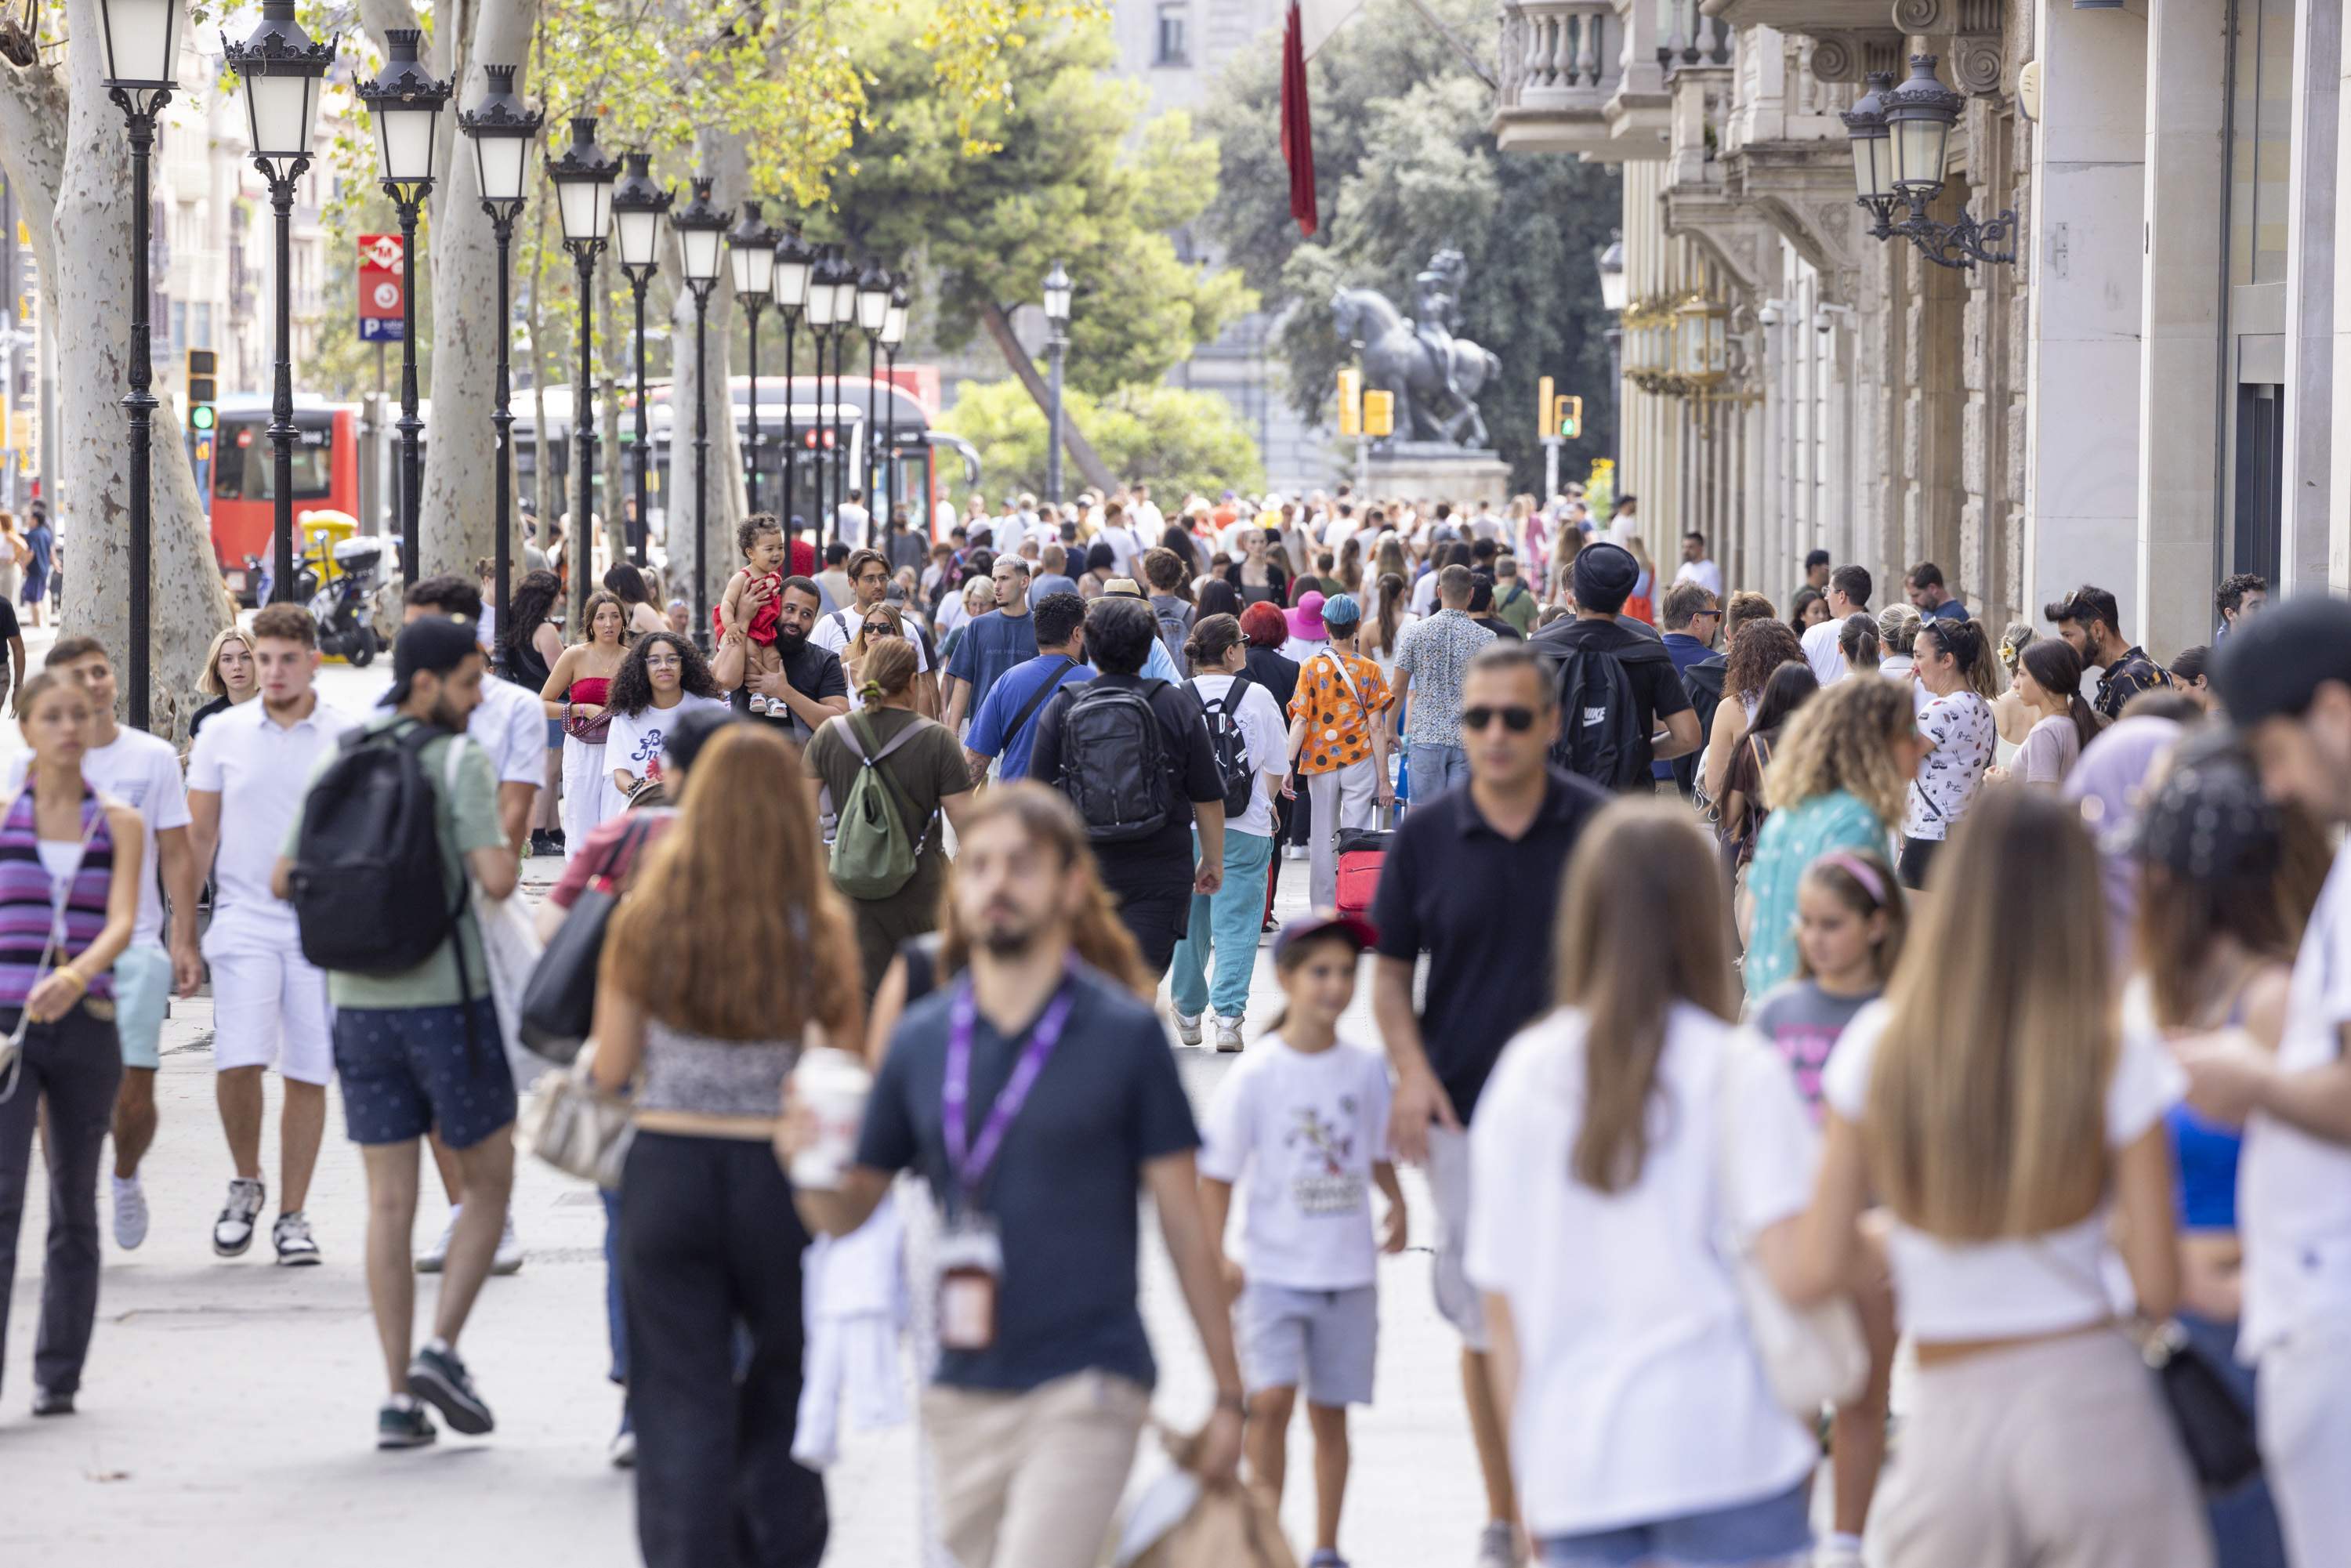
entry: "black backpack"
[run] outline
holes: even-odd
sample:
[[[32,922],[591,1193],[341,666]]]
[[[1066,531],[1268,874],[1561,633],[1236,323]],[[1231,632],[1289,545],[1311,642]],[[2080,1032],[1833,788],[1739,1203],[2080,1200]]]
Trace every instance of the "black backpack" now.
[[[1168,739],[1149,696],[1165,682],[1147,681],[1138,687],[1096,680],[1079,687],[1063,716],[1060,776],[1055,786],[1071,800],[1087,825],[1092,842],[1123,842],[1149,837],[1165,828],[1174,808],[1167,758]]]
[[[1555,685],[1561,729],[1550,754],[1553,765],[1615,791],[1650,781],[1648,754],[1634,686],[1618,655],[1596,649],[1568,648],[1557,668]]]
[[[418,722],[387,730],[350,732],[305,799],[288,884],[303,956],[319,968],[361,974],[393,975],[423,964],[450,936],[467,903],[468,886],[462,875],[453,896],[447,883],[438,835],[435,789],[421,760],[423,747],[450,732]]]
[[[1187,683],[1189,691],[1201,703],[1224,791],[1225,810],[1228,824],[1247,812],[1253,802],[1256,773],[1238,716],[1242,695],[1249,681],[1246,674],[1236,674],[1223,696],[1212,704],[1201,692],[1196,679]]]

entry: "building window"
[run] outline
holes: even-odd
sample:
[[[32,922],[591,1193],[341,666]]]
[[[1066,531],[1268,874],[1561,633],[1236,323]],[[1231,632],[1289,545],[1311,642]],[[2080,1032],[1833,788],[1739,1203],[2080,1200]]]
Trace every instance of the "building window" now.
[[[1165,68],[1187,67],[1190,63],[1188,38],[1188,0],[1164,0],[1156,8],[1155,66]]]

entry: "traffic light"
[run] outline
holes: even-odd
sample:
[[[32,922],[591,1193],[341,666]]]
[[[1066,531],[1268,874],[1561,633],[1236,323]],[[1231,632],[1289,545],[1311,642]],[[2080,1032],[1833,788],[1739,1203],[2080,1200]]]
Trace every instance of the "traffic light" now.
[[[1363,393],[1363,434],[1376,438],[1384,438],[1394,434],[1394,407],[1395,394],[1389,391],[1372,390]]]
[[[1538,379],[1538,434],[1541,439],[1548,440],[1557,435],[1555,388],[1553,378],[1545,374]]]
[[[214,428],[216,421],[214,405],[217,400],[217,354],[211,349],[189,349],[186,352],[184,382],[189,427],[192,431],[207,432]]]
[[[1341,369],[1337,373],[1337,382],[1339,434],[1343,437],[1356,437],[1364,434],[1361,382],[1361,371],[1351,367]]]
[[[1557,434],[1564,440],[1575,440],[1581,437],[1582,399],[1578,395],[1560,395],[1555,400],[1552,410],[1552,425]]]

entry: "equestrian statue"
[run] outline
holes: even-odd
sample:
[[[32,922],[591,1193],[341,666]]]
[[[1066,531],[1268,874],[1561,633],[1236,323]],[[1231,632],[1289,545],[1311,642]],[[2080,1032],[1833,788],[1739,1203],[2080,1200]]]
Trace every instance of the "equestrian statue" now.
[[[1438,252],[1414,282],[1415,317],[1404,318],[1385,297],[1370,289],[1341,288],[1331,298],[1337,335],[1360,354],[1365,389],[1393,392],[1395,402],[1395,436],[1483,450],[1489,444],[1488,431],[1474,400],[1483,386],[1499,374],[1499,361],[1492,352],[1454,333],[1467,264],[1459,252],[1447,248]]]

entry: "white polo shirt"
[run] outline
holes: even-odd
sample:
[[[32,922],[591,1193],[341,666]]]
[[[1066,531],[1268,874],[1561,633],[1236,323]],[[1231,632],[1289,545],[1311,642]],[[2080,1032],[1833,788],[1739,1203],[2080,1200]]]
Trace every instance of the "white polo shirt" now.
[[[488,754],[498,782],[544,786],[548,716],[538,693],[485,672],[481,699],[467,719],[467,735]],[[369,708],[370,715],[381,705],[380,700]]]
[[[315,768],[359,720],[319,700],[306,717],[287,726],[266,716],[263,701],[254,700],[233,707],[211,720],[198,736],[188,762],[188,789],[220,796],[218,843],[213,871],[217,894],[217,918],[263,919],[294,927],[291,906],[275,896],[269,884],[279,852],[300,812]]]
[[[145,830],[139,904],[131,942],[132,946],[160,946],[165,913],[159,878],[159,832],[188,826],[191,821],[176,750],[169,742],[124,725],[110,744],[86,751],[81,768],[85,781],[102,797],[138,811]],[[9,758],[6,794],[11,800],[22,789],[32,755],[28,750]],[[205,729],[227,716],[225,712],[208,723]]]

